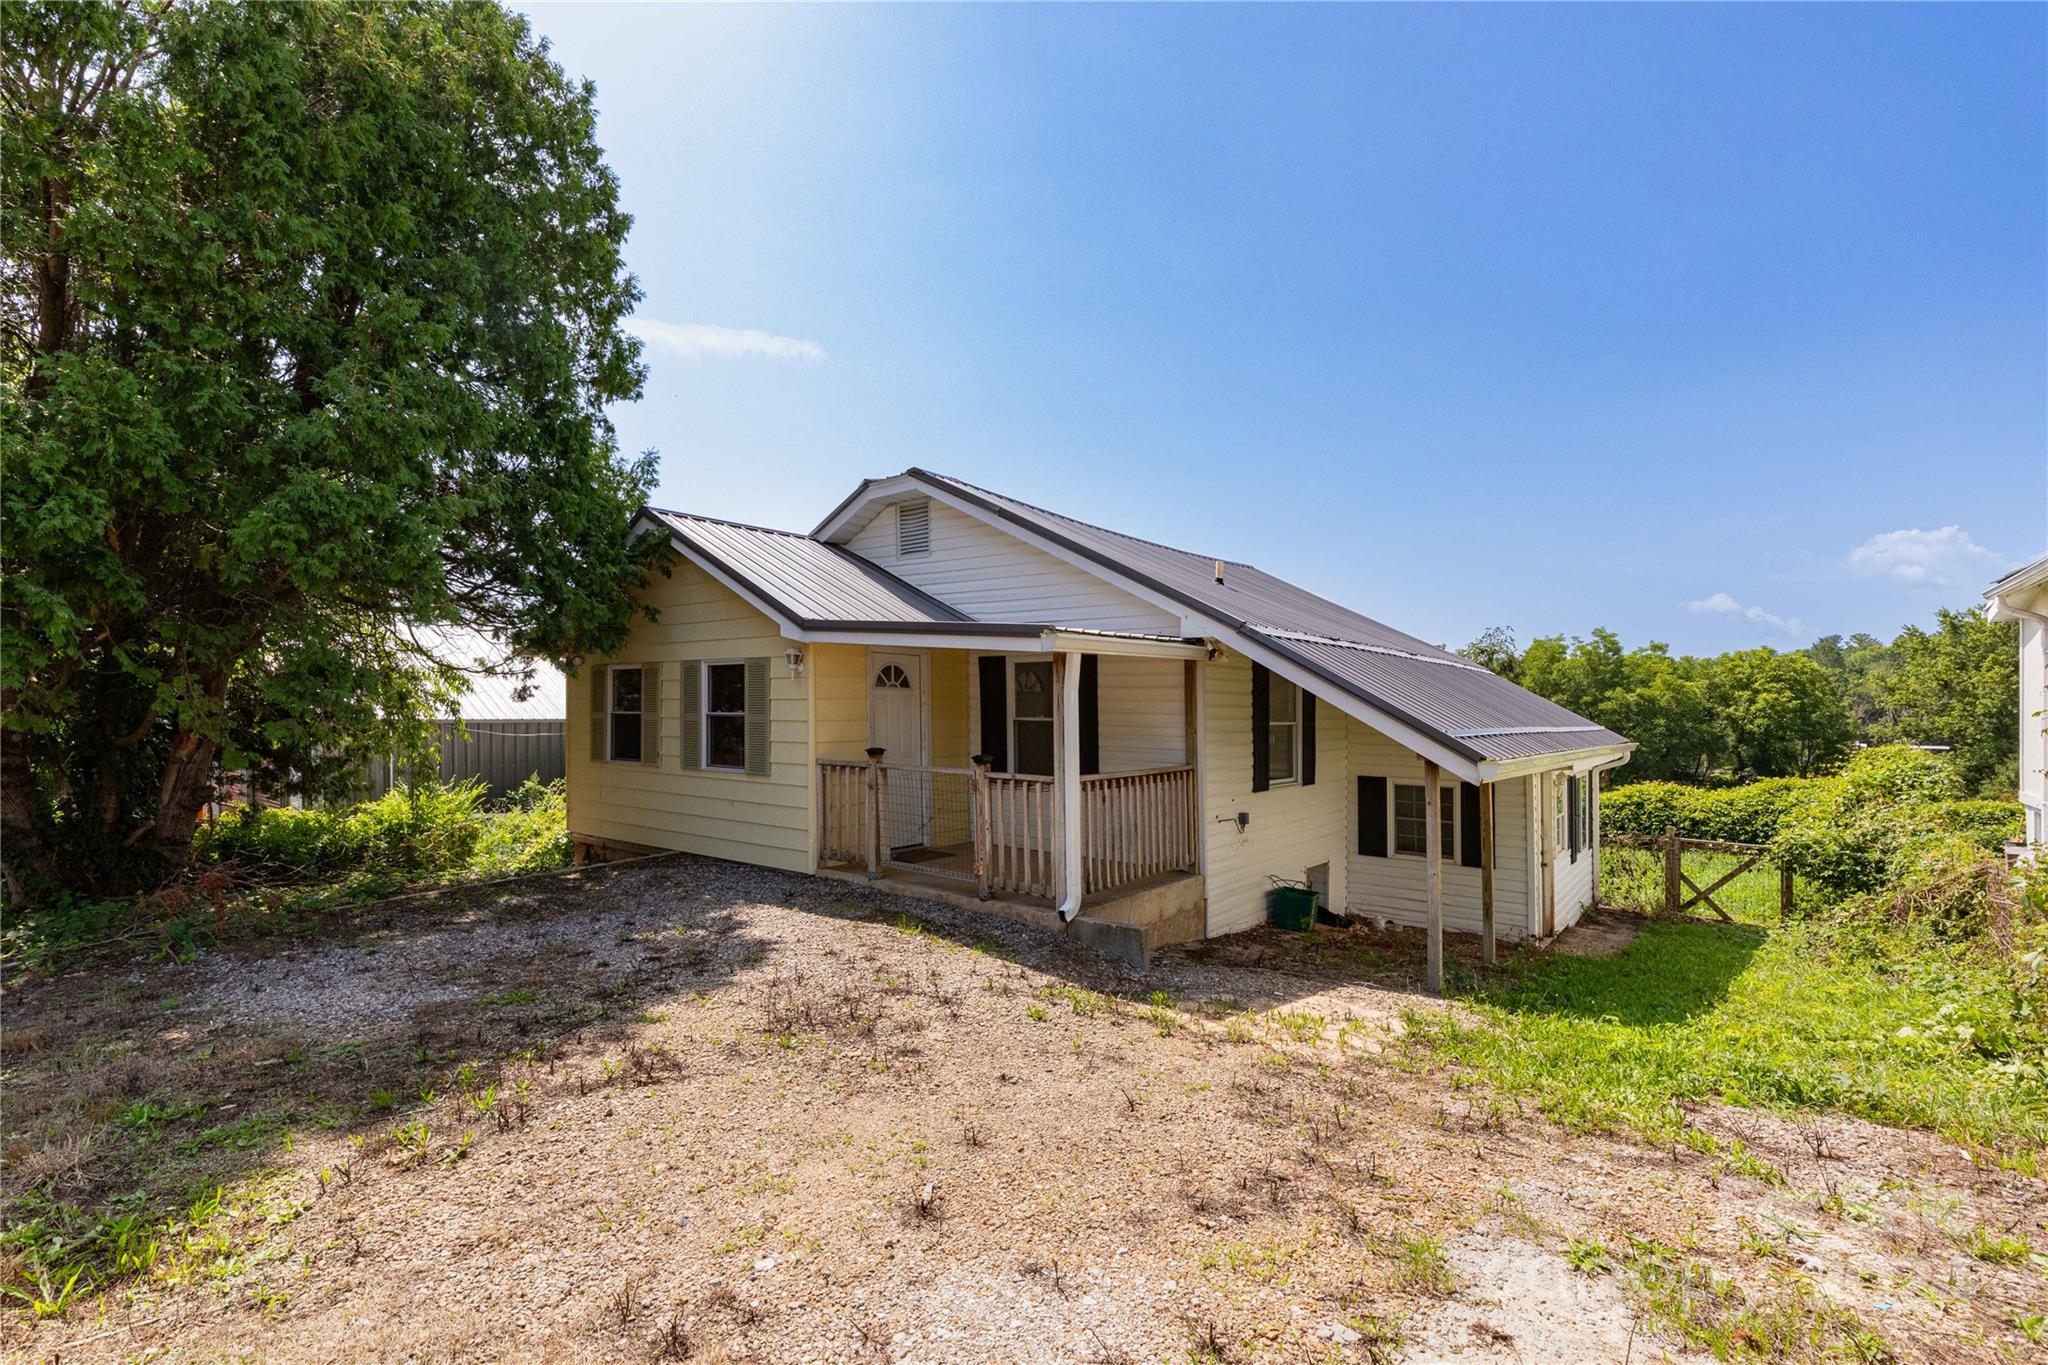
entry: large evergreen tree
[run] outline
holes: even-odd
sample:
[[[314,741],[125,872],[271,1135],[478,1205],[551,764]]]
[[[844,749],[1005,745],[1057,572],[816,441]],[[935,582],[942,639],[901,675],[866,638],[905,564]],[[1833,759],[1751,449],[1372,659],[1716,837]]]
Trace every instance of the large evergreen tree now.
[[[565,77],[521,20],[493,4],[316,4],[9,4],[0,9],[0,348],[5,580],[0,612],[0,838],[13,894],[55,883],[106,889],[150,883],[183,856],[221,764],[328,780],[363,741],[398,738],[450,675],[424,664],[409,630],[459,620],[557,658],[618,645],[646,556],[622,532],[651,475],[651,461],[622,459],[603,406],[639,392],[638,346],[619,326],[637,297],[619,254],[628,225],[593,135],[593,89]]]

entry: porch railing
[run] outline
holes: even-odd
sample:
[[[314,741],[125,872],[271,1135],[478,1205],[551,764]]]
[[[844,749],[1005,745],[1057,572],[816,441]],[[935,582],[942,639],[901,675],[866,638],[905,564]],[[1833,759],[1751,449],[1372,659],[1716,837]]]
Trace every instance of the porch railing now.
[[[1195,769],[1191,764],[1136,772],[1085,776],[1081,779],[1083,872],[1085,890],[1092,893],[1167,873],[1192,869],[1195,864]]]
[[[873,877],[886,865],[975,883],[981,893],[1057,897],[1061,879],[1058,789],[1052,778],[968,770],[826,760],[819,763],[821,860],[864,865]],[[1084,893],[1106,890],[1165,873],[1192,869],[1196,860],[1194,767],[1183,766],[1083,777],[1081,785],[1081,832]]]

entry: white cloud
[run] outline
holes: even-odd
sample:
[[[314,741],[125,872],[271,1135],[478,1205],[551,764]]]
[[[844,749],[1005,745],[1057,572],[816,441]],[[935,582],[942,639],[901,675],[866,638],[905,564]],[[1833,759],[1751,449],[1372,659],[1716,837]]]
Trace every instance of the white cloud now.
[[[1989,581],[2010,565],[2002,556],[1978,543],[1957,524],[1932,530],[1904,529],[1874,535],[1848,553],[1848,567],[1859,573],[1914,585],[1938,586]]]
[[[1765,625],[1790,635],[1798,635],[1803,631],[1799,619],[1783,617],[1754,605],[1745,605],[1726,592],[1716,592],[1707,597],[1686,603],[1685,609],[1695,613],[1735,614],[1755,623]]]
[[[674,324],[651,319],[628,318],[623,329],[650,345],[689,360],[712,358],[760,358],[789,361],[820,362],[826,359],[826,350],[815,341],[776,335],[755,329],[731,328],[707,324]]]

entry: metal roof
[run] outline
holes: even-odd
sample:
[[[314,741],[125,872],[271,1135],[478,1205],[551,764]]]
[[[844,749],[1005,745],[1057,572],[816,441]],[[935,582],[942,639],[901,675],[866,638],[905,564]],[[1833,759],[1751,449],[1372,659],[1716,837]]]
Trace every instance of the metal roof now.
[[[560,721],[566,717],[566,681],[561,669],[542,659],[522,659],[512,654],[502,640],[468,627],[447,625],[412,629],[413,640],[444,663],[463,671],[469,688],[456,701],[452,714],[466,721]]]
[[[1089,524],[931,471],[912,468],[909,477],[947,492],[1239,631],[1316,676],[1474,760],[1489,761],[1563,754],[1630,744],[1629,740],[1454,654],[1243,563],[1223,560],[1222,582],[1217,582],[1218,557],[1185,551]]]
[[[1093,525],[927,470],[913,468],[900,476],[945,494],[1187,608],[1250,652],[1266,651],[1456,756],[1477,763],[1571,755],[1631,746],[1631,741],[1450,652],[1243,563],[1181,550]],[[1034,635],[1060,628],[1058,623],[987,622],[972,618],[822,536],[877,480],[866,481],[809,536],[650,508],[687,551],[735,580],[794,624],[807,629]]]
[[[1038,633],[1048,628],[1045,624],[980,622],[845,549],[804,535],[661,509],[649,508],[688,547],[743,583],[794,623],[807,628],[823,626],[844,630],[903,628],[980,633]]]
[[[1995,581],[1982,595],[1987,599],[2016,588],[2030,585],[2038,579],[2048,579],[2048,556],[2015,569]]]

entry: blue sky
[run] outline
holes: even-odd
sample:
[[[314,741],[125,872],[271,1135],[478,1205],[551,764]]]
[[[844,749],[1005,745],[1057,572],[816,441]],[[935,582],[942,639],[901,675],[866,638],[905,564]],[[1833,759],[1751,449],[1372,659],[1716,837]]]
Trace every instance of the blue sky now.
[[[624,444],[661,452],[660,505],[807,530],[861,477],[922,464],[1133,533],[1258,564],[1415,633],[1456,645],[1494,623],[1529,637],[1603,626],[1689,652],[1803,643],[1825,631],[1892,633],[2048,548],[2048,10],[2038,6],[884,7],[536,6],[527,10],[567,70],[597,82],[601,140],[623,183],[650,375],[644,399],[615,413]]]

